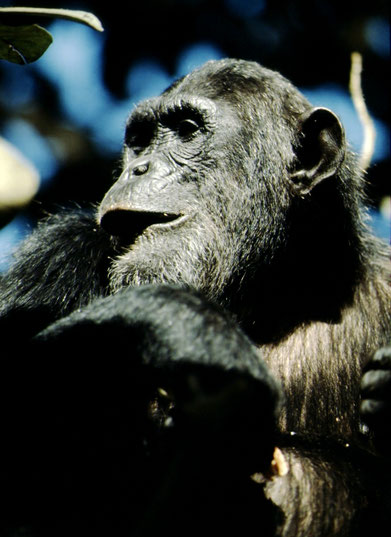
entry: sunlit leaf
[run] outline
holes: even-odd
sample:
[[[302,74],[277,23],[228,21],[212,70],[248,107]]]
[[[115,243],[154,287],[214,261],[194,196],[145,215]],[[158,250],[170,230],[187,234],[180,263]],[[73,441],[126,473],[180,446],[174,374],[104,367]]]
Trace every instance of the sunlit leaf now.
[[[15,21],[16,16],[32,16],[36,18],[42,17],[59,18],[67,19],[76,22],[82,23],[87,25],[98,31],[103,31],[103,27],[99,19],[93,14],[89,12],[77,10],[47,8],[19,7],[5,7],[0,9],[0,19],[4,21],[8,15],[8,17],[12,16]]]
[[[53,40],[51,34],[46,30],[38,25],[22,26],[0,26],[0,59],[4,59],[14,63],[21,64],[31,63],[41,57]]]

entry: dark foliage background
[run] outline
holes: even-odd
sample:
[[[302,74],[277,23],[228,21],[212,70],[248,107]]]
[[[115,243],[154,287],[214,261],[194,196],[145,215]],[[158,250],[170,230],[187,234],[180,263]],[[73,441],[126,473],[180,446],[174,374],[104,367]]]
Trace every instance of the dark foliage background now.
[[[81,204],[99,200],[113,179],[120,153],[121,132],[127,112],[136,101],[151,92],[159,93],[174,77],[209,57],[231,56],[254,60],[281,72],[316,99],[327,99],[320,104],[332,107],[334,101],[346,108],[351,51],[361,51],[364,61],[363,88],[369,110],[378,123],[380,148],[368,173],[368,192],[374,208],[382,207],[385,215],[390,192],[389,126],[390,122],[389,31],[388,0],[342,2],[338,0],[147,0],[103,3],[35,0],[20,2],[26,6],[59,7],[92,11],[100,18],[105,29],[103,35],[76,23],[43,21],[55,39],[45,56],[34,64],[20,67],[0,61],[0,134],[20,147],[34,161],[42,176],[41,187],[35,200],[25,212],[0,232],[0,257],[8,251],[45,211],[73,200]],[[354,137],[359,127],[353,120],[349,135]],[[384,235],[384,215],[380,232]],[[4,1],[3,5],[19,5]]]

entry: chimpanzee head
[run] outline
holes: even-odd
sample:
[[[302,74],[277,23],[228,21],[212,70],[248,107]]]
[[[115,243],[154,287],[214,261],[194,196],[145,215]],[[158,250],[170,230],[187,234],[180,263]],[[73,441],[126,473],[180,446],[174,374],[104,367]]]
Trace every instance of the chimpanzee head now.
[[[309,202],[319,185],[334,177],[342,177],[346,152],[343,130],[339,121],[333,113],[323,108],[313,108],[298,90],[282,76],[255,63],[237,60],[211,61],[175,83],[160,96],[143,102],[131,113],[126,126],[122,174],[105,196],[98,210],[98,222],[111,234],[118,237],[121,252],[111,266],[111,284],[113,292],[122,286],[149,283],[181,284],[202,290],[209,298],[218,300],[226,305],[234,287],[237,295],[246,294],[242,284],[262,278],[262,271],[275,267],[278,259],[280,271],[288,248],[292,249],[293,217],[297,223],[297,207],[302,204],[300,221],[309,217]],[[337,207],[328,207],[323,212],[337,211]],[[316,207],[317,219],[322,212],[321,207]],[[309,233],[313,233],[312,224],[308,219]]]

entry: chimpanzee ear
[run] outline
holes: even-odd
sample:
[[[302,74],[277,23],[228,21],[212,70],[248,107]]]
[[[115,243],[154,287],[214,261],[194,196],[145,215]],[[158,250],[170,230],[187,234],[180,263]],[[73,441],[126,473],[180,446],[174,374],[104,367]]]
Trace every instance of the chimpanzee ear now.
[[[302,195],[311,191],[313,187],[325,179],[335,174],[345,155],[346,148],[344,130],[339,120],[335,114],[326,108],[315,108],[303,114],[301,121],[299,137],[299,145],[296,149],[296,157],[290,177],[297,191]]]

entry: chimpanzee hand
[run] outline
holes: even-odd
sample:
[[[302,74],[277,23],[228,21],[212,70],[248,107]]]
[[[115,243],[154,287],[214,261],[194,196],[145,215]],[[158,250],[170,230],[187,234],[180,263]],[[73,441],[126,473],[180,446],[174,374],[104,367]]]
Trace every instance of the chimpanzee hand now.
[[[391,453],[389,445],[389,441],[391,430],[391,345],[380,349],[376,352],[373,358],[366,367],[361,384],[362,395],[361,412],[363,420],[367,423],[374,437],[374,444],[376,449],[382,454],[391,457]]]
[[[212,437],[227,449],[245,445],[246,449],[258,451],[256,457],[259,464],[260,444],[267,446],[266,437],[272,441],[276,409],[279,398],[279,387],[256,352],[254,347],[228,314],[206,302],[199,294],[168,286],[144,286],[137,288],[127,288],[117,294],[97,300],[51,325],[34,339],[44,353],[63,353],[77,361],[77,370],[83,369],[83,363],[88,362],[88,368],[104,367],[104,374],[110,376],[110,370],[116,370],[119,376],[128,375],[132,389],[146,390],[152,400],[152,390],[162,388],[174,399],[175,413],[174,422],[194,438],[207,440],[210,449]],[[251,459],[248,452],[242,459],[244,464]],[[118,362],[126,365],[118,370]]]

